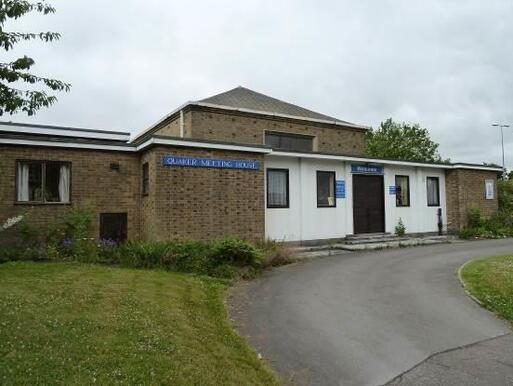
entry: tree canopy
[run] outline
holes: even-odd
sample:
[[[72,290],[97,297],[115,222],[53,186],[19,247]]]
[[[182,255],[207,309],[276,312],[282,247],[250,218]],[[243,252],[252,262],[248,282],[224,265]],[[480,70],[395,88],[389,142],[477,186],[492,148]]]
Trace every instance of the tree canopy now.
[[[372,129],[368,131],[366,141],[366,149],[368,155],[381,158],[389,158],[408,161],[431,162],[448,162],[448,160],[442,160],[438,150],[439,145],[430,138],[429,131],[425,128],[421,128],[419,124],[396,123],[390,118],[380,124],[380,128],[376,130]]]
[[[0,116],[6,113],[13,114],[21,111],[31,115],[41,108],[50,106],[57,101],[56,97],[48,94],[43,90],[35,89],[38,84],[45,86],[53,91],[69,91],[70,85],[61,81],[32,74],[29,71],[36,62],[30,57],[24,56],[9,62],[0,62]],[[61,34],[54,32],[46,32],[30,33],[6,31],[3,25],[8,21],[13,21],[31,12],[36,12],[47,15],[55,12],[55,8],[48,4],[43,0],[36,2],[21,0],[0,0],[0,46],[6,51],[12,50],[15,45],[23,41],[39,40],[45,42],[51,42],[59,39]],[[22,88],[24,83],[27,88]]]

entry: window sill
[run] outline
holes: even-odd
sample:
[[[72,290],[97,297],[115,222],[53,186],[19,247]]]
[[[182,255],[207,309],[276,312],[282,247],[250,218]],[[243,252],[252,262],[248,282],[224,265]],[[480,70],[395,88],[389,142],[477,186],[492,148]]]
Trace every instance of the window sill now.
[[[26,201],[28,202],[22,201],[23,202],[18,201],[14,201],[14,205],[37,206],[64,206],[71,205],[71,202],[34,202]]]
[[[317,208],[336,208],[336,205],[330,205],[332,206],[326,205],[317,205]]]

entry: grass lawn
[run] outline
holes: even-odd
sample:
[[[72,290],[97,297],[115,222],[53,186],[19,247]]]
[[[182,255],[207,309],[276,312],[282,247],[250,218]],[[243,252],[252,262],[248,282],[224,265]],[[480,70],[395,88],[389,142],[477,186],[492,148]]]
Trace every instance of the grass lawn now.
[[[158,384],[181,385],[270,385],[278,383],[276,379],[239,336],[231,328],[227,320],[223,301],[227,285],[218,280],[160,271],[139,270],[70,263],[27,263],[0,264],[0,385],[17,384],[130,384],[153,385]]]
[[[509,256],[495,257],[482,260],[478,260],[470,262],[463,268],[462,275],[466,288],[477,298],[483,303],[485,307],[493,311],[506,320],[513,322],[513,256]]]

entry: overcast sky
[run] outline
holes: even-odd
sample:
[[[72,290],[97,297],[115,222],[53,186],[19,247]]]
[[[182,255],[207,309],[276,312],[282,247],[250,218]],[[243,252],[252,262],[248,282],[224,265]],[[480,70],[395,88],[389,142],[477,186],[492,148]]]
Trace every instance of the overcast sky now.
[[[138,132],[186,101],[200,99],[240,85],[345,120],[375,127],[388,116],[398,121],[417,122],[429,129],[434,139],[439,142],[442,155],[453,160],[473,162],[501,162],[500,132],[490,124],[501,121],[512,125],[505,133],[507,166],[513,168],[513,0],[507,0],[307,1],[300,0],[176,1],[155,0],[133,1],[70,0],[53,2],[58,13],[48,16],[26,17],[5,27],[26,31],[53,30],[62,33],[62,40],[54,44],[33,43],[20,45],[12,54],[29,54],[37,61],[33,72],[71,82],[71,93],[60,95],[57,104],[31,118],[23,115],[3,116],[5,120]]]

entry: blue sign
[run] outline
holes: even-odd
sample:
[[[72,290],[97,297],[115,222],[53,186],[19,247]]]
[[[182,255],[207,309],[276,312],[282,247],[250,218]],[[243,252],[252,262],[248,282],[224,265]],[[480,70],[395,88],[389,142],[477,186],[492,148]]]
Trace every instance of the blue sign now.
[[[336,183],[336,198],[345,198],[346,196],[346,188],[345,181],[343,180],[337,180]]]
[[[352,164],[351,166],[351,170],[352,174],[363,174],[378,175],[382,175],[384,174],[384,170],[383,166],[375,165]]]
[[[389,194],[392,195],[396,195],[396,190],[397,192],[396,186],[389,186]]]
[[[255,170],[260,170],[260,162],[256,161],[240,160],[219,159],[203,158],[182,157],[176,156],[163,156],[163,166],[176,166],[181,167],[204,168],[232,169]]]

